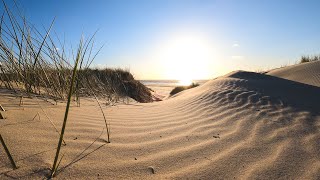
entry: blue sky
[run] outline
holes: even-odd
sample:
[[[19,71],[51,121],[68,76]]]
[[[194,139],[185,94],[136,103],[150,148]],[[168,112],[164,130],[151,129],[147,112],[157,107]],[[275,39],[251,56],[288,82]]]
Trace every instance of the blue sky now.
[[[95,39],[97,48],[106,44],[95,61],[95,66],[103,66],[128,68],[139,79],[181,79],[185,77],[190,79],[210,79],[236,69],[249,70],[264,70],[296,62],[301,55],[315,54],[319,53],[320,31],[320,10],[320,1],[284,0],[170,0],[71,0],[67,1],[59,0],[34,0],[22,1],[18,0],[18,4],[23,10],[24,15],[39,28],[49,27],[52,20],[56,16],[54,29],[61,38],[65,37],[67,44],[76,45],[82,34],[89,36],[99,29]],[[11,5],[11,1],[6,1]]]

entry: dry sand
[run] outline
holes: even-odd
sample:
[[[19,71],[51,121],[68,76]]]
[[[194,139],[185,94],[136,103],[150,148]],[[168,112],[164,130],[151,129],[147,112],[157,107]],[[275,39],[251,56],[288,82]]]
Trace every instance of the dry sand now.
[[[187,179],[320,179],[320,81],[318,76],[310,80],[314,74],[309,72],[316,64],[319,73],[319,63],[311,65],[307,64],[271,71],[270,75],[238,71],[208,82],[198,87],[180,93],[164,101],[146,104],[134,104],[109,107],[103,107],[111,126],[111,143],[105,143],[106,133],[99,136],[104,126],[104,120],[96,102],[92,99],[83,99],[80,107],[72,106],[66,131],[65,138],[67,145],[62,148],[63,157],[56,179]],[[25,98],[23,107],[18,107],[19,99],[5,90],[1,90],[1,103],[6,110],[5,115],[8,118],[0,120],[1,133],[10,149],[19,168],[13,171],[10,163],[1,146],[0,151],[0,179],[20,178],[27,179],[33,179],[42,178],[49,174],[49,168],[52,164],[59,136],[36,103],[40,102],[45,111],[60,130],[64,112],[65,104],[53,105],[42,100]],[[32,120],[39,111],[40,117]]]
[[[311,85],[320,87],[320,61],[314,61],[316,62],[312,62],[290,66],[273,70],[267,73],[270,75],[286,79],[303,83]]]

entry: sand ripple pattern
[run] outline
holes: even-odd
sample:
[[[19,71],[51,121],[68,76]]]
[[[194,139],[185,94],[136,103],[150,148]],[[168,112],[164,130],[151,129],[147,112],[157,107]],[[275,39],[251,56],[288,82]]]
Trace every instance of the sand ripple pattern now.
[[[320,179],[320,112],[317,105],[320,101],[319,88],[267,75],[245,72],[232,72],[226,76],[210,81],[199,87],[185,91],[165,101],[148,104],[141,104],[121,105],[104,109],[111,126],[111,144],[104,144],[105,133],[92,144],[105,125],[97,104],[89,99],[83,101],[81,108],[72,106],[66,137],[67,145],[63,150],[65,157],[60,166],[64,167],[58,175],[61,178],[140,179],[272,179]],[[19,161],[21,168],[13,172],[7,172],[9,163],[0,168],[0,178],[16,177],[31,178],[43,176],[44,168],[51,164],[57,139],[57,135],[45,119],[41,118],[38,122],[13,126],[4,126],[2,131],[10,131],[19,135],[19,137],[12,137],[7,133],[8,139],[15,148],[14,153],[19,154]],[[63,108],[59,106],[48,111],[56,123],[60,127]],[[74,158],[86,148],[85,152],[73,162]],[[40,146],[45,152],[31,156],[39,152]],[[37,161],[30,166],[26,167],[31,161]],[[31,170],[35,172],[31,174],[24,173]],[[20,132],[23,128],[25,132],[22,136]],[[27,150],[22,147],[35,147]]]

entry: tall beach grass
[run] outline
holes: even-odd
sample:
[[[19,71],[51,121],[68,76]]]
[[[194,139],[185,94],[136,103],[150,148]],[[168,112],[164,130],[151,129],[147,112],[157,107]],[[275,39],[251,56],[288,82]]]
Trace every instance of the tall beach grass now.
[[[69,111],[72,97],[76,98],[80,107],[80,97],[84,96],[88,97],[92,96],[97,100],[104,119],[108,137],[106,142],[110,142],[110,125],[107,121],[101,105],[98,99],[103,99],[109,104],[113,104],[125,98],[129,97],[139,102],[152,102],[153,100],[150,90],[134,78],[130,72],[122,69],[92,69],[91,64],[100,50],[99,48],[94,54],[94,35],[87,39],[82,38],[74,57],[71,49],[71,53],[57,36],[53,36],[53,32],[55,19],[53,19],[49,27],[42,31],[33,26],[24,16],[19,13],[14,13],[19,11],[18,6],[10,7],[2,0],[4,12],[0,18],[0,86],[14,91],[17,97],[21,97],[21,103],[22,105],[24,96],[49,99],[66,102],[66,108],[62,126],[60,132],[57,131],[60,135],[55,156],[51,170],[50,177],[54,176],[61,161],[62,157],[60,158],[61,146],[64,141],[63,137],[66,130]]]

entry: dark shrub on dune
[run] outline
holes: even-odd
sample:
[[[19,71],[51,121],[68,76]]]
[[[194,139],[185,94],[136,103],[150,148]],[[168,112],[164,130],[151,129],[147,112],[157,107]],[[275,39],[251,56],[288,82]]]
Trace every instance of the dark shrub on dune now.
[[[193,88],[199,86],[199,84],[197,83],[192,83],[191,85],[187,86],[179,86],[175,87],[170,93],[170,97],[171,96],[185,90]]]
[[[144,85],[139,81],[134,79],[133,75],[128,71],[121,69],[113,69],[107,68],[102,70],[94,69],[86,69],[81,71],[80,73],[82,77],[80,76],[81,85],[80,85],[83,90],[82,93],[88,93],[89,96],[91,91],[86,91],[90,86],[96,94],[109,95],[115,95],[120,98],[129,97],[139,102],[147,103],[153,101],[152,97],[151,90]]]
[[[12,90],[20,96],[31,96],[36,95],[51,98],[54,100],[67,100],[69,95],[69,91],[72,84],[75,83],[72,94],[79,100],[81,96],[85,96],[89,95],[102,97],[113,103],[122,98],[130,97],[139,102],[152,102],[152,95],[150,90],[134,78],[130,72],[120,69],[111,69],[97,70],[89,68],[91,64],[100,50],[96,52],[93,49],[94,36],[87,38],[82,37],[76,50],[76,57],[73,50],[69,51],[64,44],[61,44],[59,38],[51,33],[55,20],[54,18],[50,26],[46,29],[43,34],[21,14],[15,14],[10,10],[5,1],[2,1],[3,9],[0,26],[0,86]],[[74,83],[72,81],[74,65],[77,60],[78,64]],[[19,12],[19,8],[15,6],[14,12]],[[71,53],[73,57],[70,58]]]
[[[308,62],[319,61],[320,59],[320,55],[315,55],[313,56],[302,56],[300,60],[300,63],[304,63]]]
[[[74,89],[75,96],[97,96],[106,98],[110,102],[116,102],[127,97],[129,97],[141,103],[153,102],[152,90],[148,88],[139,81],[134,79],[133,75],[128,71],[121,69],[115,69],[107,68],[102,70],[87,68],[78,71],[76,86]],[[19,79],[19,76],[10,69],[5,73],[0,70],[1,75],[0,80],[8,89],[21,90],[29,93],[40,94],[54,99],[65,100],[68,87],[70,85],[69,78],[71,71],[70,69],[59,70],[54,68],[45,68],[45,74],[40,71],[39,72],[35,70],[28,72],[29,76],[33,77],[32,82],[28,81],[26,83],[23,79]],[[51,93],[41,92],[40,89],[46,89]],[[40,81],[46,78],[51,80],[47,83],[43,81]]]

